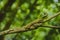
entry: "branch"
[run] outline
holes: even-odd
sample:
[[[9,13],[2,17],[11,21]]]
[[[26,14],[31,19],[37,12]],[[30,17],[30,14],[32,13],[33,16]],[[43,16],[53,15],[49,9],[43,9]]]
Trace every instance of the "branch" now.
[[[59,13],[57,13],[51,17],[46,19],[46,20],[41,19],[44,21],[42,21],[39,19],[36,20],[30,23],[25,26],[24,26],[21,28],[11,29],[0,32],[0,35],[4,35],[8,34],[17,33],[29,31],[36,29],[39,27],[41,27],[42,24],[54,18],[59,15],[60,15],[60,11]],[[56,27],[49,27],[52,28],[58,28]]]

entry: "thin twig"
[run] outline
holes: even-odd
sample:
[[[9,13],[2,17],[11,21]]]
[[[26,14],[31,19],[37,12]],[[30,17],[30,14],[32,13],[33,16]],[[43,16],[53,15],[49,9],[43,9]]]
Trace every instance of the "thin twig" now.
[[[41,27],[52,28],[60,29],[60,26],[44,26],[42,25]]]

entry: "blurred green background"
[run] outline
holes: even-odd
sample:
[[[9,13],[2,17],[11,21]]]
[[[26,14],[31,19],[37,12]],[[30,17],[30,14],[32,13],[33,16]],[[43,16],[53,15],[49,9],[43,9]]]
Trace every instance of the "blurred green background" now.
[[[13,29],[13,28],[22,27],[25,25],[35,20],[36,19],[38,18],[41,19],[45,14],[48,14],[48,16],[46,18],[53,16],[55,14],[60,11],[60,0],[0,0],[0,32],[8,29]],[[44,28],[41,27],[41,28],[36,29],[31,31],[28,31],[29,32],[15,33],[15,34],[8,34],[8,35],[2,36],[0,37],[0,40],[60,40],[60,29],[47,28],[47,27],[45,28],[45,27]],[[47,22],[42,25],[54,25],[54,26],[60,26],[60,16],[57,16],[57,17]],[[46,13],[44,14],[44,13]]]

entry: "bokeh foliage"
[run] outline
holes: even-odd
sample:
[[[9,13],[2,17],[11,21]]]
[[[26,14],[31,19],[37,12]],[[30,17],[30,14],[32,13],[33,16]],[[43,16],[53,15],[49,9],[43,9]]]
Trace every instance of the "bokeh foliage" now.
[[[42,19],[42,18],[45,14],[44,13],[48,14],[48,17],[45,18],[47,18],[52,16],[58,12],[60,11],[60,0],[11,0],[9,1],[11,2],[7,2],[10,0],[4,0],[0,0],[0,31],[7,30],[7,29],[11,29],[24,26],[25,25],[33,21],[38,18],[41,19]],[[47,28],[43,27],[45,28],[42,28],[42,27],[35,30],[30,31],[21,33],[10,34],[5,36],[4,37],[5,40],[60,40],[60,29]],[[43,24],[44,25],[51,25],[60,26],[60,16],[57,17]],[[9,3],[9,5],[7,4],[8,3]]]

